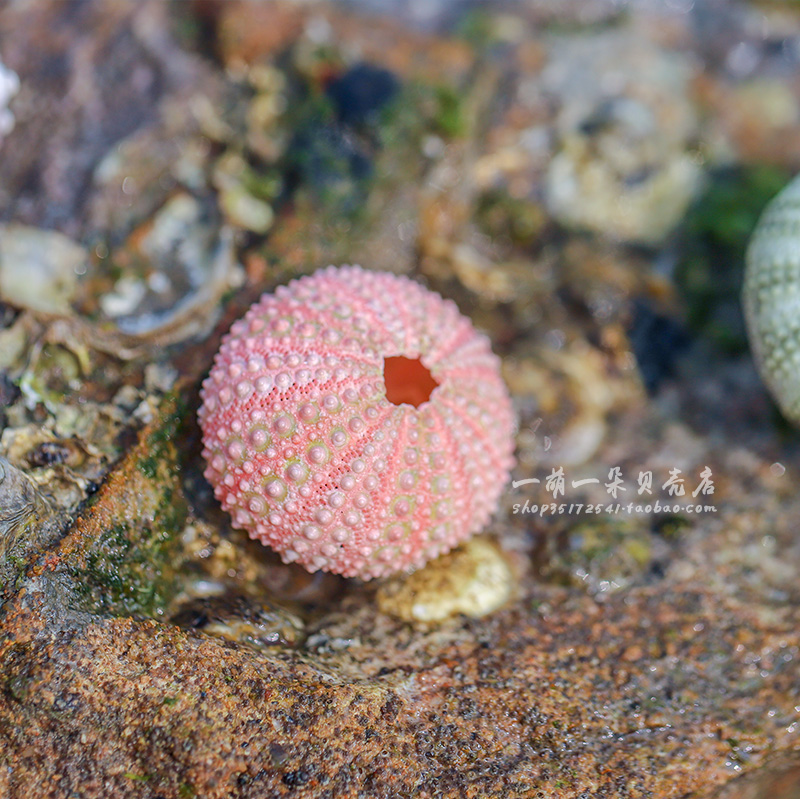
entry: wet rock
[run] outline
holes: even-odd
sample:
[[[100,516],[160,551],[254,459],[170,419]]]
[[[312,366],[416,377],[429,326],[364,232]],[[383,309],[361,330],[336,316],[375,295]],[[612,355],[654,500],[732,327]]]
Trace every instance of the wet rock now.
[[[740,298],[744,277],[744,260],[747,243],[761,213],[769,200],[783,188],[790,176],[786,170],[761,165],[742,168],[729,167],[709,173],[706,189],[688,211],[682,230],[683,247],[675,270],[675,282],[685,302],[688,326],[722,352],[731,354],[745,351],[748,345]]]
[[[0,451],[14,464],[26,470],[30,478],[46,493],[53,507],[67,517],[85,500],[106,473],[110,458],[117,454],[115,449],[105,453],[101,448],[104,444],[108,447],[108,441],[103,442],[101,437],[108,434],[101,423],[92,426],[89,420],[93,415],[93,408],[86,408],[84,424],[88,426],[77,428],[83,437],[69,434],[64,428],[67,414],[61,413],[58,425],[49,420],[43,425],[30,424],[6,430],[0,439]]]
[[[220,596],[200,598],[186,603],[171,616],[171,621],[181,627],[240,644],[262,651],[296,644],[304,628],[302,620],[274,603],[268,604],[256,602],[246,596],[225,594]]]
[[[172,397],[163,399],[153,422],[142,430],[137,441],[102,487],[90,507],[80,514],[59,546],[48,568],[72,583],[80,606],[86,611],[105,614],[155,614],[162,610],[175,592],[175,571],[181,559],[181,534],[187,515],[187,507],[177,478],[175,463],[177,455],[174,440],[180,417]]]
[[[16,309],[4,302],[0,300],[0,331],[10,326],[17,314]]]
[[[374,119],[378,111],[386,105],[397,94],[399,87],[398,79],[389,70],[362,62],[353,66],[332,81],[326,89],[326,94],[332,101],[338,117],[343,124],[357,126]]]
[[[362,205],[366,195],[365,181],[373,172],[372,160],[362,144],[347,130],[334,121],[325,118],[325,114],[319,115],[313,114],[297,128],[288,148],[286,156],[289,185],[305,187],[325,205],[338,207],[346,213],[352,213]]]
[[[118,247],[136,228],[144,223],[175,194],[183,190],[201,195],[209,189],[208,172],[214,155],[211,128],[223,126],[228,136],[232,127],[219,117],[238,116],[237,92],[202,64],[193,64],[187,83],[178,94],[168,94],[158,105],[156,118],[149,124],[133,132],[108,151],[95,167],[92,174],[92,190],[87,202],[87,227],[92,238],[97,240],[94,252],[98,267],[108,266],[109,250]]]
[[[675,376],[675,360],[685,351],[689,343],[689,338],[686,332],[674,319],[656,312],[644,300],[640,300],[633,305],[628,333],[631,344],[645,387],[650,394],[654,393],[665,378]]]
[[[58,519],[55,510],[37,487],[25,474],[10,463],[6,458],[0,457],[0,588],[7,596],[15,581],[23,572],[34,556],[42,552],[58,538],[63,523]]]
[[[142,796],[141,783],[169,796],[185,784],[219,799],[236,790],[255,796],[302,783],[310,792],[358,790],[367,783],[371,795],[383,799],[405,792],[420,795],[433,786],[446,796],[459,796],[479,779],[484,796],[494,796],[526,794],[528,785],[542,785],[546,795],[598,790],[625,796],[626,784],[660,795],[696,793],[729,780],[736,751],[758,759],[762,750],[747,730],[755,723],[768,723],[779,741],[791,741],[778,727],[793,716],[792,701],[769,692],[764,679],[786,692],[793,681],[785,666],[797,639],[785,625],[780,628],[783,645],[773,644],[774,632],[754,621],[747,632],[731,627],[732,611],[710,592],[686,588],[682,591],[640,591],[604,605],[537,602],[538,612],[515,610],[447,632],[417,636],[413,646],[400,632],[382,645],[395,658],[395,667],[368,679],[348,679],[332,666],[234,648],[163,625],[127,619],[96,621],[55,642],[34,635],[44,624],[34,602],[14,610],[12,629],[29,631],[24,640],[0,646],[4,665],[0,712],[4,730],[16,730],[4,743],[16,766],[10,777],[12,789],[34,796],[43,779],[58,779],[64,794],[77,788],[98,796],[112,784],[117,796]],[[366,777],[366,770],[377,761],[390,779]],[[765,719],[758,702],[771,698],[775,722]],[[712,612],[720,624],[698,635]],[[37,747],[23,745],[34,729],[38,729]],[[104,674],[101,689],[84,675]],[[596,752],[586,744],[596,736],[604,742]],[[58,773],[60,763],[70,763],[77,772]],[[455,768],[468,752],[471,769]],[[712,663],[703,670],[692,669],[689,662]],[[680,754],[691,743],[693,756],[686,760]],[[711,720],[716,734],[702,733]],[[135,747],[126,743],[133,734],[140,743]],[[727,709],[735,694],[735,715]],[[581,746],[574,746],[578,723]],[[723,663],[719,652],[733,653]]]
[[[25,391],[7,409],[2,452],[36,484],[68,527],[41,550],[26,553],[0,612],[0,794],[35,797],[280,796],[458,797],[705,796],[737,777],[789,776],[779,757],[797,747],[799,514],[797,438],[776,432],[748,357],[693,348],[653,399],[645,395],[624,321],[634,297],[643,297],[655,313],[678,319],[687,304],[671,278],[686,241],[679,235],[660,256],[625,244],[658,231],[650,202],[676,158],[738,158],[764,150],[785,168],[794,157],[785,91],[748,98],[768,113],[738,114],[759,146],[753,150],[723,122],[726,86],[780,84],[793,90],[794,47],[770,53],[775,42],[791,41],[796,12],[770,4],[737,3],[730,15],[756,21],[715,41],[716,15],[700,37],[689,26],[711,3],[619,3],[573,0],[489,8],[461,41],[400,30],[391,20],[354,18],[334,7],[238,2],[185,5],[183,23],[202,7],[206,27],[194,46],[215,48],[198,85],[197,61],[169,44],[172,5],[82,3],[77,11],[37,1],[0,8],[0,23],[23,82],[13,110],[26,125],[7,136],[0,172],[12,215],[85,233],[93,264],[79,284],[79,313],[101,318],[99,299],[109,294],[113,318],[147,322],[128,335],[80,316],[48,318],[26,310],[0,324],[0,368]],[[506,604],[479,618],[457,612],[433,623],[376,611],[378,587],[294,570],[232,528],[204,481],[192,402],[222,334],[260,292],[327,262],[351,260],[427,280],[485,329],[502,361],[521,421],[515,479],[541,477],[561,465],[572,478],[601,478],[619,464],[634,494],[637,469],[651,468],[659,485],[676,466],[691,480],[708,464],[718,486],[708,513],[578,515],[568,509],[550,519],[512,513],[526,486],[512,489],[492,531],[514,574],[514,592]],[[219,201],[228,179],[273,209],[276,221],[264,234],[225,221],[247,273],[167,325],[170,302],[202,292],[207,250],[220,231]],[[375,125],[343,122],[325,88],[359,60],[392,71],[402,88]],[[579,234],[554,223],[547,204],[547,176],[558,151],[601,181]],[[297,124],[309,119],[336,132],[330,141],[305,140],[332,159],[330,205],[314,194],[315,165],[302,177],[285,152]],[[108,97],[107,63],[121,62],[120,97]],[[201,224],[179,224],[187,198],[201,206]],[[735,272],[719,254],[709,258],[722,285]],[[373,165],[366,181],[352,173],[353,150]],[[163,247],[156,258],[140,247],[157,226]],[[632,215],[602,203],[618,188]],[[745,51],[727,52],[758,40],[756,62]],[[99,116],[75,117],[73,102]],[[85,486],[66,491],[69,472]],[[735,228],[726,212],[717,232]],[[166,62],[189,69],[167,76]],[[676,215],[673,193],[663,216]]]
[[[510,358],[506,361],[504,376],[512,391],[521,399],[531,397],[534,404],[526,403],[520,424],[525,443],[519,459],[528,472],[534,465],[570,466],[586,462],[595,455],[609,431],[608,414],[617,403],[639,404],[641,389],[625,374],[617,374],[614,379],[606,379],[606,363],[603,355],[583,342],[567,346],[560,331],[552,331],[553,346],[538,348],[536,353],[522,359]]]
[[[0,433],[2,433],[2,429],[5,425],[7,420],[5,409],[12,404],[19,398],[20,394],[19,388],[8,377],[4,372],[0,372]]]
[[[663,577],[664,564],[668,564],[672,555],[671,547],[676,547],[679,533],[675,531],[668,544],[665,536],[654,536],[646,519],[625,517],[621,518],[608,514],[570,525],[568,530],[549,529],[545,546],[551,550],[542,560],[540,571],[543,578],[557,584],[568,584],[588,592],[598,601],[603,601],[612,593],[644,580],[657,580]],[[678,531],[683,519],[662,520],[663,529]]]
[[[693,8],[691,16],[695,34],[704,44],[698,48],[698,55],[708,66],[696,83],[698,101],[707,116],[707,139],[714,159],[724,163],[734,154],[756,164],[800,165],[800,147],[797,136],[800,119],[800,91],[796,82],[800,25],[796,13],[786,13],[784,8],[744,4],[732,5],[707,1]]]
[[[155,1],[132,6],[91,3],[62,5],[56,18],[49,2],[38,0],[24,8],[9,5],[0,16],[4,62],[20,75],[20,91],[14,102],[16,126],[4,142],[0,186],[0,205],[3,219],[12,219],[32,225],[58,229],[75,237],[80,234],[89,194],[86,189],[95,168],[114,144],[157,117],[158,102],[166,92],[184,89],[200,63],[172,45],[164,6]],[[81,49],[72,46],[86,31],[92,31]]]
[[[800,780],[800,755],[791,754],[774,757],[764,766],[752,773],[734,780],[728,785],[712,795],[711,799],[792,799],[796,797]]]

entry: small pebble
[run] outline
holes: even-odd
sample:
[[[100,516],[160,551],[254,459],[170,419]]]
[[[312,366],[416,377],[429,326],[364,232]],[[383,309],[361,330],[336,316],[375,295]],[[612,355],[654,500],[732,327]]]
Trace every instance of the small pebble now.
[[[382,586],[377,597],[379,607],[382,612],[408,622],[435,622],[461,614],[475,618],[484,616],[503,606],[511,596],[513,579],[509,565],[495,543],[485,538],[474,538],[449,553],[434,560],[424,568],[404,578],[394,578]]]

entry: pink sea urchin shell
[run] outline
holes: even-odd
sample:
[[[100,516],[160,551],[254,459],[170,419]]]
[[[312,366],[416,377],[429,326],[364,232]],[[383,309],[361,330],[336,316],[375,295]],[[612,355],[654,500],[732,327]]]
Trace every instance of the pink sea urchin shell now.
[[[205,473],[224,509],[232,514],[233,524],[278,551],[286,562],[367,579],[416,566],[444,552],[484,526],[495,509],[512,464],[514,419],[509,398],[489,343],[450,302],[406,278],[352,267],[327,268],[263,296],[227,334],[202,391],[203,404],[199,413],[207,465]]]

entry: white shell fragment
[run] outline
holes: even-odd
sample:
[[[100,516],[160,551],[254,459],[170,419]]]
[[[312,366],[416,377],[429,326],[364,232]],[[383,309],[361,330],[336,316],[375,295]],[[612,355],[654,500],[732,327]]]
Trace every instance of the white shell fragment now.
[[[0,140],[13,130],[15,122],[14,116],[8,106],[11,99],[18,93],[20,86],[19,78],[16,73],[0,62]]]
[[[85,249],[61,233],[14,223],[0,226],[0,299],[19,307],[55,314],[69,314],[71,303],[75,295],[79,274],[85,272],[89,257]]]

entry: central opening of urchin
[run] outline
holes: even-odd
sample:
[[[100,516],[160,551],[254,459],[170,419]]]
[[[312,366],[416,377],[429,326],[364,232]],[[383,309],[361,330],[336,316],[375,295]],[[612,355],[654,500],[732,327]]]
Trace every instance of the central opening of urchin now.
[[[386,388],[386,398],[395,405],[408,404],[418,407],[428,401],[433,391],[439,384],[433,377],[430,371],[424,366],[419,358],[409,358],[402,356],[384,357],[384,377]]]

